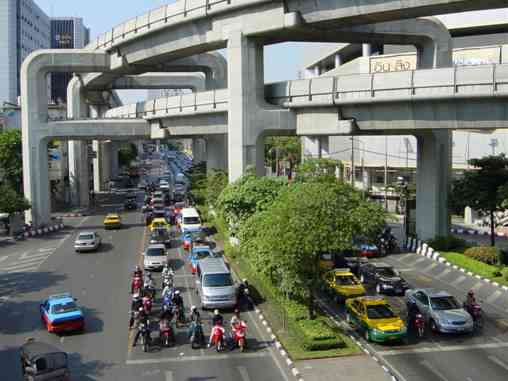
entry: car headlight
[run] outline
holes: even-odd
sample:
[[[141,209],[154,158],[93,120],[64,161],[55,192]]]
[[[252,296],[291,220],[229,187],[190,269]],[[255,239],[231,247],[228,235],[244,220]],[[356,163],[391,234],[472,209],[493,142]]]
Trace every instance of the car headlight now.
[[[393,288],[393,285],[391,284],[385,283],[381,283],[381,287],[384,288]]]
[[[400,333],[405,334],[407,333],[407,328],[406,326],[402,326],[400,329]]]
[[[385,333],[383,331],[376,328],[374,328],[370,331],[372,331],[372,333],[378,335],[376,334],[381,334]]]

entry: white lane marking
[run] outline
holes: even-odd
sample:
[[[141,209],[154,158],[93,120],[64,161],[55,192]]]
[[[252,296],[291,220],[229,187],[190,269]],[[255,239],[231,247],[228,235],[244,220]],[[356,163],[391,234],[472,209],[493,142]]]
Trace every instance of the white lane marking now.
[[[6,270],[15,268],[19,266],[22,266],[30,264],[35,264],[39,262],[44,261],[50,255],[47,255],[43,257],[39,257],[31,259],[27,259],[23,261],[20,261],[14,262],[3,268],[3,269],[7,269]]]
[[[443,278],[451,272],[451,270],[449,269],[445,269],[444,271],[436,276],[436,278],[441,279],[439,278]]]
[[[432,373],[436,376],[441,380],[444,381],[448,381],[448,379],[431,364],[427,361],[421,361],[420,364],[426,368]]]
[[[168,381],[173,381],[173,372],[169,371],[166,371],[165,374],[165,380]]]
[[[6,271],[8,274],[24,272],[31,272],[37,269],[38,265],[39,264],[33,264],[29,265],[16,267]]]
[[[488,356],[488,359],[496,364],[501,367],[508,371],[508,365],[495,356]]]
[[[425,273],[428,272],[438,266],[438,263],[435,262],[433,263],[429,266],[421,270],[421,271]]]
[[[57,248],[50,247],[52,248],[42,248],[38,249],[39,254],[40,253],[43,253],[53,251]]]
[[[250,378],[248,374],[247,369],[243,366],[238,366],[237,368],[239,372],[242,379],[242,381],[250,381]]]
[[[126,365],[141,365],[152,364],[169,363],[173,363],[195,361],[215,361],[236,359],[249,358],[255,358],[270,357],[270,353],[266,351],[249,353],[225,354],[220,354],[204,356],[185,356],[181,357],[149,359],[131,360],[125,361]]]
[[[491,303],[492,303],[499,298],[502,294],[503,293],[499,290],[496,290],[495,292],[486,299],[486,302],[490,304]]]
[[[392,350],[378,351],[377,354],[384,356],[390,356],[406,354],[430,353],[441,352],[464,351],[479,349],[493,349],[508,348],[508,342],[500,342],[496,343],[473,344],[465,345],[456,345],[433,347],[428,347],[408,349]]]
[[[401,261],[405,261],[405,260],[414,258],[415,255],[413,254],[406,254],[404,255],[399,258]]]
[[[20,262],[27,261],[43,257],[45,258],[48,257],[54,253],[44,252],[46,253],[35,253],[31,255],[25,255],[21,256],[18,260]]]
[[[451,282],[451,284],[456,286],[465,280],[466,280],[466,276],[462,275],[460,277]]]
[[[422,257],[418,258],[415,262],[415,264],[421,263],[422,262],[426,260],[428,258],[424,257]]]
[[[0,257],[0,263],[8,259],[9,257],[10,256],[6,256],[4,257]]]

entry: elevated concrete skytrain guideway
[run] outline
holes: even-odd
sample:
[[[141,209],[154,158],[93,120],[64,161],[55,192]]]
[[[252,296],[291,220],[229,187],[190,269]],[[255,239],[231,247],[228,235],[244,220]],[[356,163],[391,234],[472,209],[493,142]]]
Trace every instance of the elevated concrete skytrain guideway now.
[[[24,187],[26,197],[33,203],[28,218],[36,225],[48,222],[50,217],[47,152],[47,142],[54,137],[77,140],[178,136],[214,136],[227,134],[227,149],[216,144],[214,154],[228,157],[229,180],[237,179],[249,164],[254,164],[259,172],[263,167],[263,140],[266,135],[314,135],[408,133],[416,135],[418,142],[417,214],[417,234],[423,239],[448,232],[447,202],[448,178],[451,165],[450,130],[458,128],[506,128],[507,114],[503,98],[507,96],[508,69],[502,65],[478,68],[451,68],[451,37],[445,27],[436,19],[419,17],[470,10],[488,9],[506,6],[506,0],[353,0],[294,0],[278,1],[256,0],[181,0],[132,19],[107,31],[82,50],[44,50],[33,53],[23,62],[21,75]],[[392,44],[414,44],[418,54],[418,70],[411,72],[324,78],[265,85],[263,73],[263,45],[287,41],[368,42],[385,40]],[[69,86],[69,121],[49,121],[45,77],[48,72],[75,72],[76,76]],[[191,88],[194,94],[114,108],[105,98],[116,88],[158,88]],[[227,47],[227,63],[222,55],[213,51]],[[76,158],[85,150],[76,141]],[[170,72],[177,73],[162,80],[160,76]]]

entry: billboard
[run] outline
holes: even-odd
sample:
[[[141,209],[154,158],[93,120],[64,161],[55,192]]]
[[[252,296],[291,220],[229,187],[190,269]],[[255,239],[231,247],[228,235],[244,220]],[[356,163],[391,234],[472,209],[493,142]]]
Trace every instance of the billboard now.
[[[459,66],[475,65],[496,64],[501,63],[501,46],[490,46],[488,47],[470,48],[458,49],[454,50],[452,57],[454,65]],[[405,71],[412,70],[416,70],[417,66],[417,57],[415,53],[410,53],[406,54],[402,54],[377,56],[370,56],[370,73],[379,73]]]

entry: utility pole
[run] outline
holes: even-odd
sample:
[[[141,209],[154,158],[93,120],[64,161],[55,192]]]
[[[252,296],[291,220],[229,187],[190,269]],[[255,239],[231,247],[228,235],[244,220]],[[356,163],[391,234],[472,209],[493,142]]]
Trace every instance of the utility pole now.
[[[497,138],[493,138],[493,140],[492,138],[489,144],[490,147],[491,145],[492,151],[492,155],[496,155],[496,147],[498,146],[498,142],[499,143]]]
[[[351,147],[351,184],[354,188],[355,184],[355,174],[354,155],[354,136],[352,136],[351,139],[352,142]]]
[[[385,209],[387,212],[388,208],[387,192],[388,182],[388,156],[387,152],[388,142],[387,136],[385,136],[385,157],[384,176],[384,193]]]

